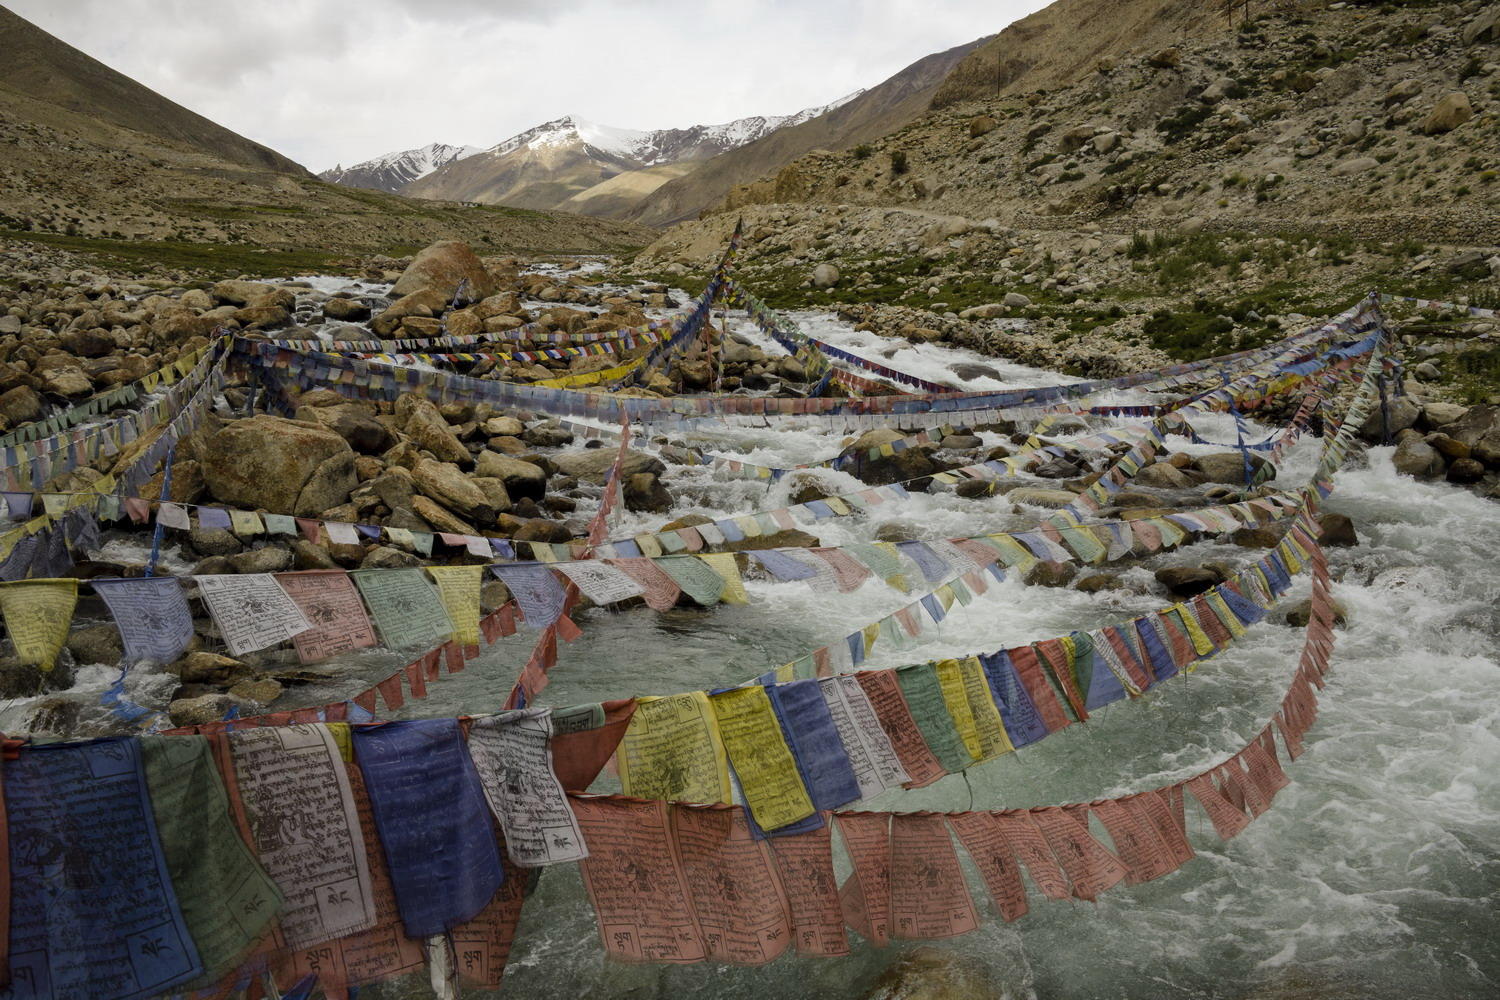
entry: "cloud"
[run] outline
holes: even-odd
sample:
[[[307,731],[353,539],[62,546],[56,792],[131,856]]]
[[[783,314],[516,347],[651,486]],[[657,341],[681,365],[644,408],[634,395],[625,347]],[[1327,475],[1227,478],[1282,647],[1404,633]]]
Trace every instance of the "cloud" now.
[[[1045,3],[1035,0],[651,0],[626,4],[601,0],[289,0],[5,0],[17,14],[177,102],[317,170],[436,141],[487,146],[563,113],[624,128],[657,128],[721,122],[756,114],[787,114],[877,83],[922,56],[989,34]]]

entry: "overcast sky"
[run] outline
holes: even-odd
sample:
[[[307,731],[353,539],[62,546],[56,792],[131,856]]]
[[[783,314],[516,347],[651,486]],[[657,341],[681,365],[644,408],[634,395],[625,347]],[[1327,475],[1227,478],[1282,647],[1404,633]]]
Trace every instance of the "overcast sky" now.
[[[716,123],[757,114],[787,114],[875,84],[921,57],[998,31],[1012,21],[1047,4],[1044,0],[498,0],[3,0],[4,5],[81,50],[196,112],[318,170],[436,141],[487,147],[541,122],[569,114],[615,127],[648,129]]]

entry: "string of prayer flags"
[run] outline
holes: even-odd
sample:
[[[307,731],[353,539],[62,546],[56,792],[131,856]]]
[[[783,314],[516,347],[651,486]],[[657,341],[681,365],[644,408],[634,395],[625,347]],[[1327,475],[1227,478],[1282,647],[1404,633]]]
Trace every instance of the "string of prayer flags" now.
[[[374,926],[376,913],[363,837],[340,747],[328,726],[287,726],[238,730],[229,734],[235,778],[257,856],[285,899],[278,918],[281,932],[291,948],[304,948]]]
[[[705,692],[689,692],[665,697],[644,697],[636,700],[634,713],[617,750],[617,765],[624,794],[640,798],[678,800],[709,803],[730,801],[730,785],[724,746],[716,714]]]
[[[6,810],[12,850],[9,859],[9,996],[23,999],[69,996],[145,1000],[198,977],[205,970],[181,910],[154,819],[137,739],[111,738],[76,744],[36,745],[23,749],[4,768]]]
[[[553,732],[552,709],[523,709],[475,719],[469,729],[467,746],[491,810],[501,827],[509,858],[520,866],[531,867],[579,860],[587,855],[582,834],[554,768],[551,744]]]
[[[276,581],[302,612],[311,627],[292,638],[301,663],[317,662],[357,649],[374,647],[377,643],[375,632],[351,578],[342,570],[310,570],[275,574]]]
[[[373,618],[384,645],[390,648],[433,645],[447,640],[454,630],[439,594],[421,568],[390,570],[355,570],[350,573]]]
[[[66,642],[77,599],[77,578],[37,579],[0,583],[0,612],[18,658],[23,663],[35,666],[44,672],[52,670],[58,655]]]
[[[355,756],[363,775],[407,936],[421,939],[440,934],[478,915],[503,883],[504,874],[481,783],[455,718],[383,723],[353,729]]]
[[[203,575],[193,578],[232,656],[239,656],[280,643],[312,627],[300,609],[280,586],[271,573],[251,574]]]

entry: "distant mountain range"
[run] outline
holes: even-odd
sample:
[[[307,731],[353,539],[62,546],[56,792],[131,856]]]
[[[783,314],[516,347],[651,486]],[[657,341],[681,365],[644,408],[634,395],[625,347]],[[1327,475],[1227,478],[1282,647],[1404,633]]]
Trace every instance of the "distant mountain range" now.
[[[484,150],[437,143],[418,149],[394,152],[346,168],[339,166],[318,175],[331,182],[431,199],[502,204],[515,207],[547,209],[557,208],[595,215],[613,215],[625,211],[659,185],[689,172],[691,165],[755,141],[775,131],[811,120],[860,96],[861,90],[837,101],[784,116],[753,116],[721,124],[645,131],[612,127],[569,116],[543,123]]]
[[[398,193],[408,184],[427,175],[451,162],[482,151],[479,147],[457,146],[435,142],[421,148],[390,153],[345,168],[339,165],[318,174],[321,179],[348,186]]]

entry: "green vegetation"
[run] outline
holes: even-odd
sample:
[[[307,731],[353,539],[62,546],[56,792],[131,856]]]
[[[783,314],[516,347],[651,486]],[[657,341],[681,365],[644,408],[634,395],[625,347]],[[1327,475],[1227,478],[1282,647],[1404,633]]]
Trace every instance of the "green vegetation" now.
[[[196,243],[177,241],[139,241],[96,238],[49,233],[0,230],[0,240],[26,240],[80,253],[94,255],[134,266],[160,265],[168,268],[201,271],[216,276],[227,277],[246,273],[270,277],[314,273],[328,273],[348,268],[337,263],[340,255],[305,249],[263,249],[244,244]]]
[[[906,151],[897,149],[890,152],[890,168],[893,175],[901,175],[907,173],[909,166]]]
[[[853,148],[851,152],[852,158],[857,161],[863,161],[873,155],[874,149],[869,143],[861,143]]]

